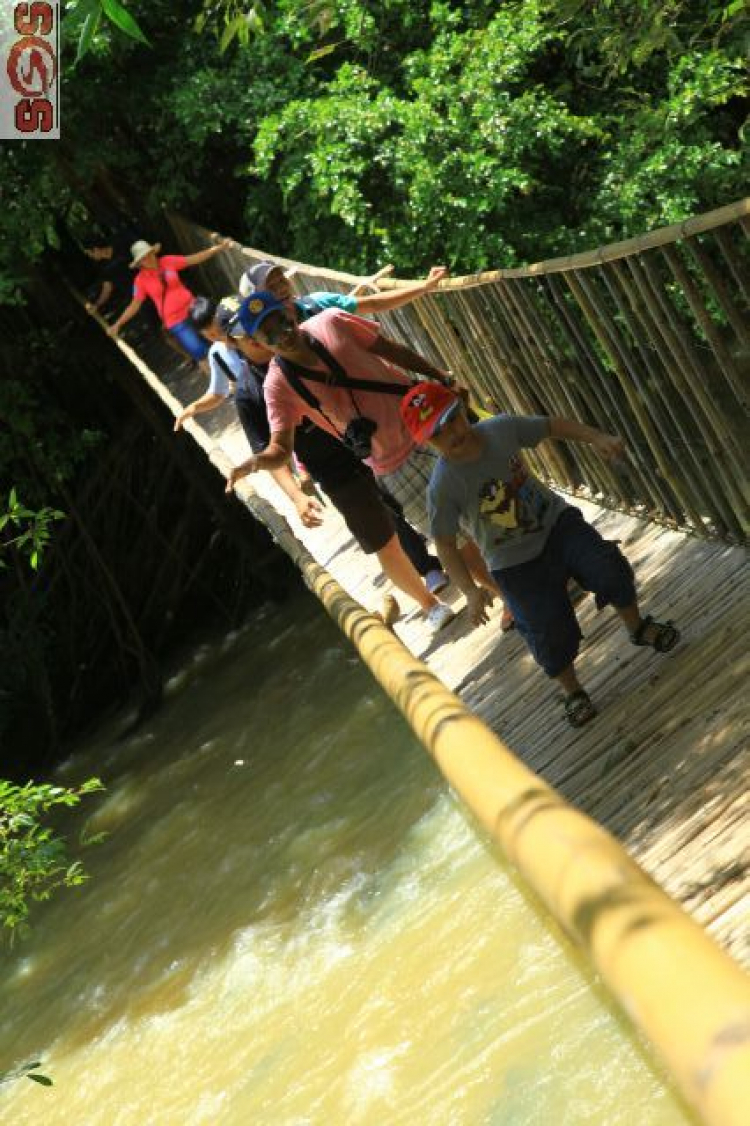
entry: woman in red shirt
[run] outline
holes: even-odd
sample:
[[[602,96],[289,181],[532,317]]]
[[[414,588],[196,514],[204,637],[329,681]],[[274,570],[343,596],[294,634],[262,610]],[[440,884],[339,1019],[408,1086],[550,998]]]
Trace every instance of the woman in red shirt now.
[[[204,362],[209,346],[206,341],[194,328],[189,320],[189,312],[194,296],[181,280],[180,273],[183,269],[205,262],[231,246],[231,240],[226,239],[211,248],[189,255],[166,255],[158,258],[161,244],[151,244],[144,240],[137,240],[131,247],[131,268],[137,269],[133,290],[133,299],[107,331],[116,338],[122,326],[137,314],[146,298],[151,299],[165,328],[196,361]]]

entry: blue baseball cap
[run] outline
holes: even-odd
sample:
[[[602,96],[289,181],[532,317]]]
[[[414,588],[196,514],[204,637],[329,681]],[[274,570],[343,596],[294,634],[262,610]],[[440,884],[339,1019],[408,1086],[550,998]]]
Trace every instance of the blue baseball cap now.
[[[287,308],[286,304],[278,299],[270,292],[261,290],[253,293],[240,304],[238,316],[241,326],[248,335],[253,336],[267,316],[278,311],[286,312]]]

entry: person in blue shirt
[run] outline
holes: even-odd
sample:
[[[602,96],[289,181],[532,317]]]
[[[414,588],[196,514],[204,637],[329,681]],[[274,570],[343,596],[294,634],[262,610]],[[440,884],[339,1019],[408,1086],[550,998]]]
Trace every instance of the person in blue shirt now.
[[[359,295],[341,293],[333,291],[318,291],[302,296],[295,293],[290,276],[279,264],[269,260],[263,260],[245,271],[239,281],[239,292],[244,298],[259,290],[272,293],[278,300],[293,303],[299,321],[303,321],[326,309],[335,308],[359,315],[376,315],[402,307],[431,291],[435,290],[448,273],[446,266],[433,266],[423,281],[406,285],[396,290]]]

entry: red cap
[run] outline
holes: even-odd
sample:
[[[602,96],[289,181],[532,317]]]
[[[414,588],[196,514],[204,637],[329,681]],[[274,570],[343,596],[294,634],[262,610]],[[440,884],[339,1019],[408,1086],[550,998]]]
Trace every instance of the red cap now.
[[[454,391],[440,384],[431,382],[421,382],[412,387],[402,400],[400,408],[402,419],[415,442],[422,444],[428,441],[437,429],[451,418],[460,407],[461,401]]]

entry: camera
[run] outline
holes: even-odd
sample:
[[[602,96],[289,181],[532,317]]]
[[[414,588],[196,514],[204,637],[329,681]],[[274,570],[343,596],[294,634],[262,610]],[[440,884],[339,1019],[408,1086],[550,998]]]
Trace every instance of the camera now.
[[[372,450],[372,437],[377,429],[377,423],[367,417],[359,416],[349,422],[342,437],[343,444],[359,459],[365,460],[371,456]]]

